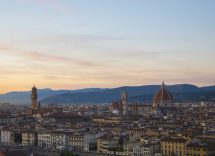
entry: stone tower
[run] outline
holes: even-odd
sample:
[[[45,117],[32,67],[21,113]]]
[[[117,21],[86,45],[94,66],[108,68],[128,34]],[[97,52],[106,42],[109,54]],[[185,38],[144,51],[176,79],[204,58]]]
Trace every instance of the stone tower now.
[[[32,109],[37,109],[37,99],[38,97],[37,92],[37,88],[34,86],[32,89],[31,99],[32,101]]]
[[[127,115],[128,107],[128,93],[126,92],[121,92],[121,101],[122,111],[122,115]]]

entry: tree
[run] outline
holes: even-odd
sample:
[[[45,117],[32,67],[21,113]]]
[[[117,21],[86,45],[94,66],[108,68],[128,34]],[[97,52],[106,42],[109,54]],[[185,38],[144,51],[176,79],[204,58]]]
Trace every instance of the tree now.
[[[75,154],[71,152],[67,151],[62,151],[64,152],[61,152],[60,156],[80,156],[77,154]]]

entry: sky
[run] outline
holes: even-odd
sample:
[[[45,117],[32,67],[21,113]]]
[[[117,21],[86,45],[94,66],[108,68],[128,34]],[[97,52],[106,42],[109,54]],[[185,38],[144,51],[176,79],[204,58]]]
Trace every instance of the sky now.
[[[34,84],[39,88],[66,89],[72,89],[97,87],[104,88],[123,86],[147,85],[152,84],[160,84],[164,81],[168,84],[175,84],[188,83],[200,86],[215,85],[215,1],[213,0],[8,0],[6,1],[0,0],[0,59],[0,93],[5,93],[11,91],[29,90]]]

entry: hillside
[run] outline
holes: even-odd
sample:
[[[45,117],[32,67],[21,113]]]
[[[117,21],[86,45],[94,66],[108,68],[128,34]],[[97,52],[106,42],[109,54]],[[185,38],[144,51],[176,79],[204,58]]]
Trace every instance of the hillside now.
[[[19,104],[30,104],[31,102],[31,91],[18,91],[14,92],[10,92],[5,94],[0,94],[0,103],[4,103]],[[39,101],[43,100],[45,98],[55,95],[67,93],[75,93],[92,92],[104,90],[105,89],[95,88],[90,88],[74,90],[54,90],[47,88],[45,89],[38,89],[38,93]]]
[[[98,92],[73,93],[69,93],[56,95],[48,97],[42,100],[43,105],[44,104],[81,104],[85,103],[89,104],[100,103],[109,103],[114,101],[119,100],[121,90],[122,91],[127,91],[129,96],[129,101],[132,102],[151,102],[152,98],[155,93],[160,87],[159,85],[149,85],[147,86],[138,86],[128,87],[128,86],[116,88],[111,89]],[[204,100],[210,100],[214,98],[215,98],[215,87],[213,86],[208,87],[200,88],[197,87],[193,85],[185,84],[180,84],[182,85],[177,85],[167,86],[170,91],[173,95],[176,102],[188,102]]]
[[[144,86],[127,86],[115,88],[106,89],[98,88],[90,88],[74,90],[62,90],[42,89],[38,89],[39,101],[41,101],[41,104],[84,104],[107,103],[119,100],[120,95],[121,91],[127,91],[129,95],[129,102],[151,102],[152,98],[155,93],[160,87],[160,85],[146,85]],[[188,84],[179,84],[175,85],[167,86],[167,87],[172,94],[176,102],[188,102],[204,100],[209,101],[213,100],[215,96],[215,86],[209,86],[200,88],[194,85]],[[28,91],[23,91],[21,92],[11,92],[4,94],[0,94],[0,103],[24,104],[30,104],[31,102],[30,96],[32,92]]]

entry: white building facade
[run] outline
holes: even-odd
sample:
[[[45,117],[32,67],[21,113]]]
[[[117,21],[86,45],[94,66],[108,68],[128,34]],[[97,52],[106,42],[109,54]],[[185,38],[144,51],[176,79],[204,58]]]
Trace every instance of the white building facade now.
[[[8,130],[2,130],[1,133],[1,143],[8,144],[12,144],[15,142],[13,141],[14,139],[13,140],[14,135],[13,137],[13,132]]]
[[[66,148],[67,144],[67,138],[66,134],[58,133],[46,133],[42,132],[44,133],[38,133],[38,147],[50,148],[55,149],[62,149]]]
[[[133,151],[131,155],[132,156],[154,156],[157,151],[158,153],[159,149],[159,144],[148,144],[146,145],[142,145],[133,147]]]

